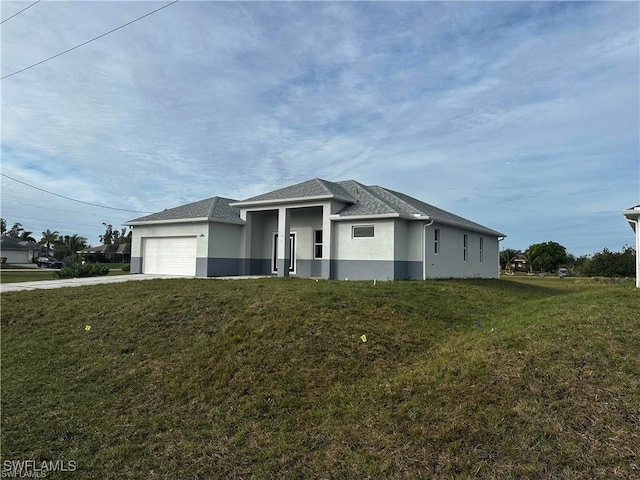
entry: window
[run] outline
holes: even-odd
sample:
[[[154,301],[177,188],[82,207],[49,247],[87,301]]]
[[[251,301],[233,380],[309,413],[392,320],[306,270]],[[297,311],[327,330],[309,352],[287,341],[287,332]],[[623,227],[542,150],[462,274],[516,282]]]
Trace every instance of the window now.
[[[352,238],[374,238],[374,225],[368,226],[352,226]]]
[[[440,229],[435,229],[434,232],[434,254],[438,255],[439,251],[440,233]]]
[[[322,234],[322,230],[315,230],[314,233],[314,258],[317,259],[321,259],[323,255]]]
[[[484,241],[483,237],[480,237],[479,240],[479,260],[482,264],[483,260],[483,239]]]
[[[463,239],[463,261],[466,262],[467,262],[468,256],[468,235],[466,234],[464,234]]]

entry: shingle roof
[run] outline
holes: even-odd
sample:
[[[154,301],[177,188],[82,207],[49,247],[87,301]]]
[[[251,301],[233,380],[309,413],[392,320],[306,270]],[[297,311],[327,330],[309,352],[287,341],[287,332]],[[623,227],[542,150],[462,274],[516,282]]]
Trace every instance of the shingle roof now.
[[[229,204],[239,205],[264,202],[266,203],[308,198],[336,198],[344,201],[348,204],[338,212],[334,218],[347,218],[359,216],[394,215],[410,219],[416,217],[428,217],[436,221],[497,236],[505,236],[503,234],[404,194],[378,186],[367,186],[353,180],[334,182],[316,178],[310,180],[269,192],[240,201],[218,197],[214,197],[160,212],[133,220],[128,223],[180,220],[202,218],[225,222],[240,223],[240,208]]]
[[[255,202],[275,200],[283,200],[296,198],[317,197],[340,197],[350,201],[355,201],[345,189],[340,184],[317,178],[310,180],[246,199],[241,202]]]
[[[0,240],[0,248],[6,250],[16,250],[27,251],[36,249],[37,247],[36,243],[21,240],[21,239],[3,235]]]
[[[446,223],[456,225],[478,231],[484,231],[499,236],[505,236],[504,234],[488,228],[482,225],[436,207],[404,194],[378,187],[373,188],[381,189],[396,197],[400,200],[407,203],[411,208],[415,208],[418,212],[428,216],[436,221],[440,221]]]
[[[177,220],[203,218],[225,222],[240,222],[239,209],[229,205],[237,200],[219,197],[212,197],[195,202],[166,210],[132,220],[125,224],[170,220]]]
[[[352,180],[339,182],[356,200],[354,204],[345,206],[337,215],[341,217],[366,216],[372,216],[386,214],[396,214],[403,217],[427,216],[434,220],[453,225],[498,236],[505,236],[503,234],[419,200],[404,194],[378,186],[366,186]]]

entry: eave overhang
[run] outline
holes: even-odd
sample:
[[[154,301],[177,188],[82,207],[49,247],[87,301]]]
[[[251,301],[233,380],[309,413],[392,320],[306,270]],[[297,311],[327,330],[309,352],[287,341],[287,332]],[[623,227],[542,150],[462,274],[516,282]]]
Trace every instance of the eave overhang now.
[[[239,218],[237,220],[206,217],[196,217],[198,218],[175,219],[152,220],[142,221],[129,221],[122,224],[126,226],[135,226],[158,225],[176,224],[199,223],[223,223],[241,225],[246,225],[245,221]]]
[[[313,196],[277,199],[246,201],[233,202],[228,205],[239,208],[246,208],[276,206],[284,206],[296,204],[302,204],[322,202],[333,200],[351,204],[354,203],[352,199],[338,195],[321,195],[317,196]]]

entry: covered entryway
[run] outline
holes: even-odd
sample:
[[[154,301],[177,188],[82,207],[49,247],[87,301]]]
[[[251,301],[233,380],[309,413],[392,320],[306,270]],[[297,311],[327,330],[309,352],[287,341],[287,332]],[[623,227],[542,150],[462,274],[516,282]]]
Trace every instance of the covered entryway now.
[[[149,274],[174,275],[195,276],[196,272],[196,236],[188,237],[153,237],[143,238],[143,260],[142,273]]]

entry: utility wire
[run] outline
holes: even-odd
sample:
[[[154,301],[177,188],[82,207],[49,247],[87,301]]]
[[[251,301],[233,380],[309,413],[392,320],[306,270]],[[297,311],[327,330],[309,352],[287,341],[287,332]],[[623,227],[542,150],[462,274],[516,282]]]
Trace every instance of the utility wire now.
[[[42,0],[38,0],[24,8],[16,13],[1,21],[0,24],[4,24],[5,22],[23,12],[41,1]]]
[[[143,213],[148,214],[153,212],[139,211],[106,206],[84,201],[79,200],[59,194],[43,189],[19,180],[12,177],[3,173],[1,173],[2,176],[21,184],[40,191],[62,198],[68,200],[97,207],[114,210],[128,212],[139,213]]]
[[[129,25],[153,14],[176,3],[181,0],[175,0],[161,7],[113,29],[75,46],[38,62],[16,71],[2,77],[0,77],[0,80],[3,80],[49,61],[72,51],[94,41],[112,33]]]

